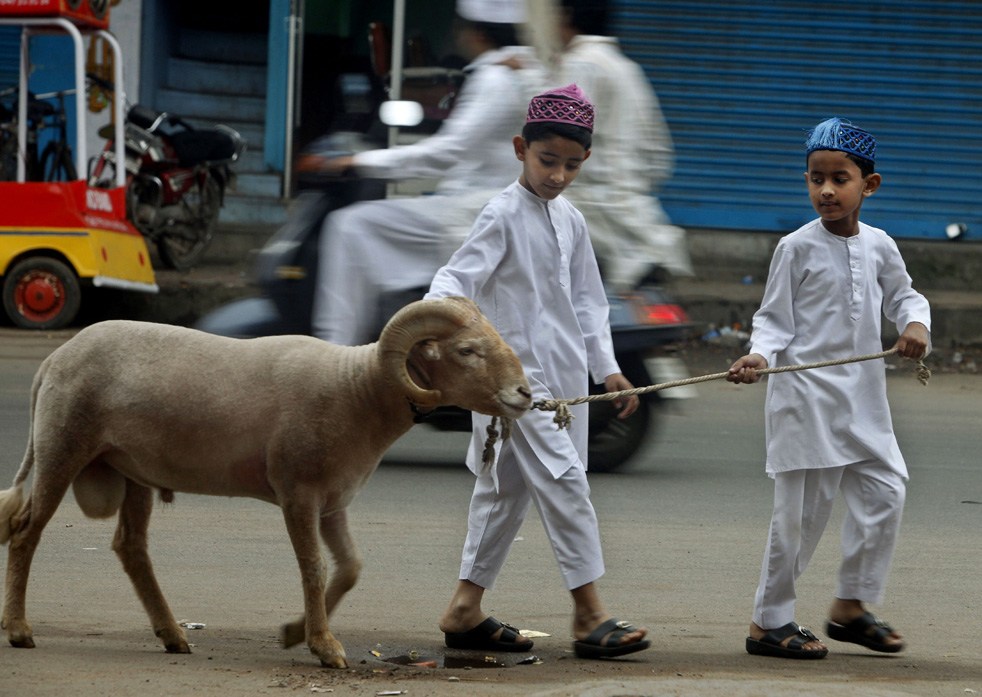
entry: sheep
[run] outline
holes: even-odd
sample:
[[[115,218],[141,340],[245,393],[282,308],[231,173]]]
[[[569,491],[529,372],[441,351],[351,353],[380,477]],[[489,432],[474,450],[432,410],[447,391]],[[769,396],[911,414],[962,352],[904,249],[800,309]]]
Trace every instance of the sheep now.
[[[452,298],[415,302],[392,317],[377,343],[355,347],[337,346],[303,335],[234,340],[187,328],[123,320],[107,321],[87,327],[52,353],[40,366],[32,386],[30,431],[25,456],[11,488],[0,492],[0,544],[9,543],[2,623],[11,645],[28,649],[36,646],[24,611],[31,560],[42,533],[71,484],[81,512],[97,519],[120,513],[112,545],[167,653],[190,653],[189,646],[158,585],[147,550],[147,533],[155,488],[166,503],[178,492],[255,498],[280,506],[300,568],[305,614],[280,629],[284,648],[304,642],[325,667],[346,668],[345,650],[329,630],[328,619],[344,594],[355,585],[362,563],[347,524],[346,507],[375,470],[384,452],[414,424],[415,413],[448,404],[515,419],[531,407],[531,392],[519,360],[470,299]],[[322,564],[318,531],[336,564],[329,584]],[[24,500],[25,480],[34,471],[30,495]]]

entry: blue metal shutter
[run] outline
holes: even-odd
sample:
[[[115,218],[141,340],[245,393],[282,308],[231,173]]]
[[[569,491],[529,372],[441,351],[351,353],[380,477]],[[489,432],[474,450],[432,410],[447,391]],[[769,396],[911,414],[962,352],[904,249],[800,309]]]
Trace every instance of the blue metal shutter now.
[[[20,38],[21,31],[19,26],[0,26],[0,92],[10,87],[16,87],[19,80]],[[12,104],[13,99],[5,100]]]
[[[848,118],[878,138],[877,169],[884,177],[882,189],[864,203],[862,219],[898,238],[944,239],[948,223],[966,223],[970,237],[982,238],[982,3],[973,1],[917,0],[867,0],[862,3],[817,3],[800,0],[742,3],[725,0],[617,0],[613,28],[627,54],[643,65],[654,86],[676,143],[677,171],[660,196],[674,223],[684,226],[789,232],[815,216],[805,191],[803,143],[809,128],[831,115]]]

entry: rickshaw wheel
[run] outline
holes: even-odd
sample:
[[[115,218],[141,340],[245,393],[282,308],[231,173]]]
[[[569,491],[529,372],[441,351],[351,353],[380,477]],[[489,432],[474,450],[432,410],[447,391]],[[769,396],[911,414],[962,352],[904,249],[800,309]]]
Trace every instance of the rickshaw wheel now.
[[[79,282],[73,271],[65,264],[53,258],[33,257],[18,262],[5,276],[3,295],[4,309],[16,326],[31,329],[57,329],[68,325],[77,315],[81,302],[81,292]]]

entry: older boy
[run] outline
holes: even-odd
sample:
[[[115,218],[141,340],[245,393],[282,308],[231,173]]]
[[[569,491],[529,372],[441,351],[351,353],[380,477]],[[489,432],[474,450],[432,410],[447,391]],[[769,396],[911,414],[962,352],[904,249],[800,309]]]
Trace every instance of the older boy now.
[[[575,84],[532,98],[522,135],[514,138],[515,155],[522,163],[522,176],[485,206],[464,244],[434,278],[428,297],[462,295],[473,298],[520,357],[536,399],[582,394],[587,388],[588,372],[610,392],[632,388],[621,373],[613,352],[605,293],[582,215],[561,196],[589,156],[594,108]],[[647,649],[646,631],[612,618],[601,603],[595,582],[604,572],[597,518],[589,497],[587,478],[587,405],[581,405],[571,430],[557,431],[550,415],[534,411],[515,423],[490,472],[481,470],[481,454],[487,420],[476,414],[468,464],[478,476],[472,498],[458,584],[440,623],[448,647],[492,651],[525,651],[533,643],[481,610],[482,594],[493,585],[532,502],[546,529],[565,584],[574,602],[573,630],[575,655],[584,658],[609,658]],[[619,400],[623,418],[637,409],[637,397]]]
[[[794,623],[795,582],[807,566],[828,521],[837,489],[842,492],[846,507],[838,588],[829,612],[828,636],[885,653],[904,649],[901,635],[866,610],[865,603],[881,603],[900,524],[908,472],[893,431],[882,362],[868,361],[821,369],[773,375],[768,382],[766,408],[767,473],[775,480],[774,508],[746,650],[757,655],[805,659],[823,658],[829,650],[814,634]],[[756,383],[758,369],[880,352],[882,314],[895,323],[900,335],[896,345],[901,356],[920,359],[929,347],[930,310],[927,300],[914,290],[897,246],[887,234],[858,220],[862,202],[879,188],[882,177],[874,171],[876,141],[870,133],[835,117],[816,126],[806,143],[806,178],[811,202],[820,217],[782,239],[774,252],[762,303],[754,317],[750,353],[733,363],[728,378],[732,382]]]

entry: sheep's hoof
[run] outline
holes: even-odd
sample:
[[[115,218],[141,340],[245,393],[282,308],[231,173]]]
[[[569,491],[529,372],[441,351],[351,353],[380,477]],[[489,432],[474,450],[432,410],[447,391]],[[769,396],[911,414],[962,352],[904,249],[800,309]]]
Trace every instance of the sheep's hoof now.
[[[191,654],[190,648],[186,641],[182,641],[174,643],[165,643],[165,651],[169,653]]]
[[[11,636],[9,639],[9,643],[16,648],[26,648],[28,649],[35,648],[35,643],[32,637],[30,636],[15,638]]]
[[[303,642],[305,638],[305,624],[303,618],[301,620],[285,624],[281,626],[280,635],[281,646],[285,649],[290,648]]]
[[[4,620],[1,626],[8,631],[8,640],[11,646],[18,648],[35,648],[32,631],[29,624],[25,621],[8,621]]]
[[[327,668],[342,669],[348,668],[348,663],[344,657],[336,656],[328,660],[323,657],[320,658],[322,666]]]
[[[327,668],[342,669],[348,668],[348,663],[342,648],[340,653],[334,652],[321,652],[311,647],[311,652],[319,658],[322,666]]]
[[[190,648],[183,633],[179,630],[165,628],[156,631],[155,634],[162,642],[167,653],[172,653],[191,654]]]
[[[310,651],[320,659],[322,666],[330,668],[344,669],[348,667],[345,652],[343,646],[328,632],[317,640],[309,642]]]

